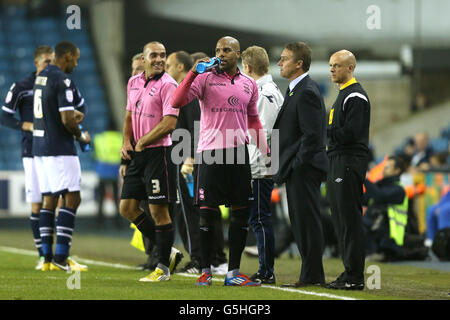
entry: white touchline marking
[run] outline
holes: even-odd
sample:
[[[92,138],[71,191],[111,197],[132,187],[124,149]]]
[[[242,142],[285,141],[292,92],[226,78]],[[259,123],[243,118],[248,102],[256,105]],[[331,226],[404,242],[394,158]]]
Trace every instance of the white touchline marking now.
[[[273,286],[265,285],[261,285],[261,287],[266,288],[283,291],[287,292],[291,292],[304,294],[308,295],[321,296],[329,298],[344,300],[357,300],[359,299],[349,297],[333,295],[333,294],[322,293],[307,291],[295,289],[285,288]],[[185,273],[176,273],[176,275],[180,275],[182,276],[194,278],[199,278],[197,277],[199,276]],[[224,278],[220,278],[214,278],[211,280],[218,282],[224,282]]]
[[[275,286],[261,285],[261,287],[270,289],[303,294],[323,297],[342,300],[358,300],[358,299],[350,297],[334,295],[333,294],[313,292],[309,291],[277,287]],[[131,270],[135,270],[135,267],[117,263],[111,263],[88,259],[76,257],[76,260],[88,264],[109,267],[114,268]],[[36,251],[32,250],[22,249],[10,247],[0,246],[0,251],[31,256],[36,256]],[[199,276],[185,273],[177,273],[174,275],[179,275],[184,277],[197,278]],[[223,282],[225,278],[221,277],[222,278],[214,278],[211,280],[218,282]]]
[[[99,261],[88,259],[79,258],[74,256],[74,258],[78,261],[89,264],[109,267],[122,269],[135,270],[135,267],[130,266],[117,263],[111,263]],[[9,247],[0,246],[0,250],[6,252],[14,253],[19,254],[31,256],[36,256],[36,252],[31,250],[22,249]]]

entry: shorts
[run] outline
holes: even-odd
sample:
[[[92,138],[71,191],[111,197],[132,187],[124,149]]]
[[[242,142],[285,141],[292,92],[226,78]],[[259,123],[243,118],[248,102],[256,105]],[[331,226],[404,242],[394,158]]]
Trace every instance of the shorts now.
[[[194,200],[195,204],[199,206],[211,206],[215,207],[221,205],[229,206],[233,205],[240,206],[249,206],[252,199],[251,170],[249,162],[248,150],[246,148],[240,148],[224,149],[221,156],[216,155],[218,150],[203,151],[201,154],[197,154],[195,170],[194,174],[195,180],[194,191],[195,189]],[[242,164],[237,162],[238,157],[237,154],[240,149],[245,153],[245,160]],[[209,164],[204,161],[205,157],[222,158],[218,163],[213,163]],[[232,154],[232,162],[226,161],[226,153]]]
[[[81,191],[81,168],[78,156],[70,156],[35,156],[34,159],[41,193],[45,196],[58,196],[70,192]]]
[[[24,169],[25,177],[25,183],[26,203],[42,203],[42,195],[40,190],[37,172],[34,157],[23,157],[22,160]]]
[[[121,199],[147,200],[152,204],[168,204],[176,201],[175,167],[170,158],[169,147],[155,147],[153,148],[147,148],[141,152],[133,152],[131,162],[127,167],[122,190]]]

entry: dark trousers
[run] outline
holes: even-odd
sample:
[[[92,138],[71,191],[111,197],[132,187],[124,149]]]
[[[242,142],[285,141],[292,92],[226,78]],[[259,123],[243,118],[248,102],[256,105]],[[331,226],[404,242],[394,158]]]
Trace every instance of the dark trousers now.
[[[325,281],[322,259],[322,255],[324,246],[323,230],[320,212],[320,184],[325,178],[325,173],[309,165],[305,165],[299,168],[294,168],[286,183],[288,207],[292,231],[301,256],[302,262],[301,271],[299,280],[304,283],[324,283]]]
[[[177,164],[177,175],[176,180],[179,199],[179,204],[177,201],[176,208],[177,206],[175,218],[177,225],[184,247],[189,254],[192,260],[200,261],[200,237],[199,230],[200,226],[199,224],[200,216],[198,207],[194,206],[193,199],[190,195],[186,181],[180,171],[181,166]]]
[[[273,275],[274,269],[274,249],[275,245],[274,232],[271,215],[270,205],[271,199],[271,194],[273,189],[274,183],[272,179],[255,179],[253,182],[253,196],[254,200],[252,202],[249,220],[249,224],[255,234],[257,243],[259,259],[259,268],[258,273],[269,276]]]
[[[343,280],[355,283],[359,283],[364,282],[365,242],[362,218],[362,203],[363,185],[368,163],[366,157],[361,157],[350,155],[344,155],[338,154],[330,157],[330,170],[327,181],[327,194],[333,218],[337,231],[345,271],[343,275]]]

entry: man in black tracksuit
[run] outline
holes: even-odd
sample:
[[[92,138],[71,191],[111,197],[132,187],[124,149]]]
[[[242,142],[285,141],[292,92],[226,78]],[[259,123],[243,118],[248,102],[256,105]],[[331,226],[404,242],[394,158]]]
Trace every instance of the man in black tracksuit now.
[[[330,112],[327,132],[328,142],[328,155],[330,162],[330,169],[327,180],[327,193],[334,222],[336,227],[341,249],[343,262],[345,270],[336,280],[328,284],[327,288],[354,290],[362,290],[364,286],[364,264],[365,260],[364,233],[362,221],[362,204],[363,184],[368,166],[370,110],[370,104],[367,94],[353,76],[356,60],[353,54],[346,50],[341,50],[332,55],[329,62],[332,81],[338,85],[340,89],[338,96]]]

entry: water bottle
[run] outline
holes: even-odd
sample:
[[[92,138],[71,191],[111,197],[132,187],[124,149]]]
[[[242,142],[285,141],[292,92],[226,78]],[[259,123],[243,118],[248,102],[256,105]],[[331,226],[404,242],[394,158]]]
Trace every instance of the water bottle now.
[[[189,193],[191,198],[195,197],[194,196],[194,180],[192,175],[191,174],[187,174],[186,177],[186,185],[187,183]]]
[[[78,141],[80,148],[82,151],[83,152],[87,152],[92,150],[92,147],[90,143],[84,143],[80,141]],[[83,128],[81,124],[79,124],[79,129],[82,130]]]
[[[200,62],[197,64],[196,71],[200,74],[205,72],[217,66],[221,63],[221,60],[219,58],[215,57],[211,58],[210,57],[210,62]]]

